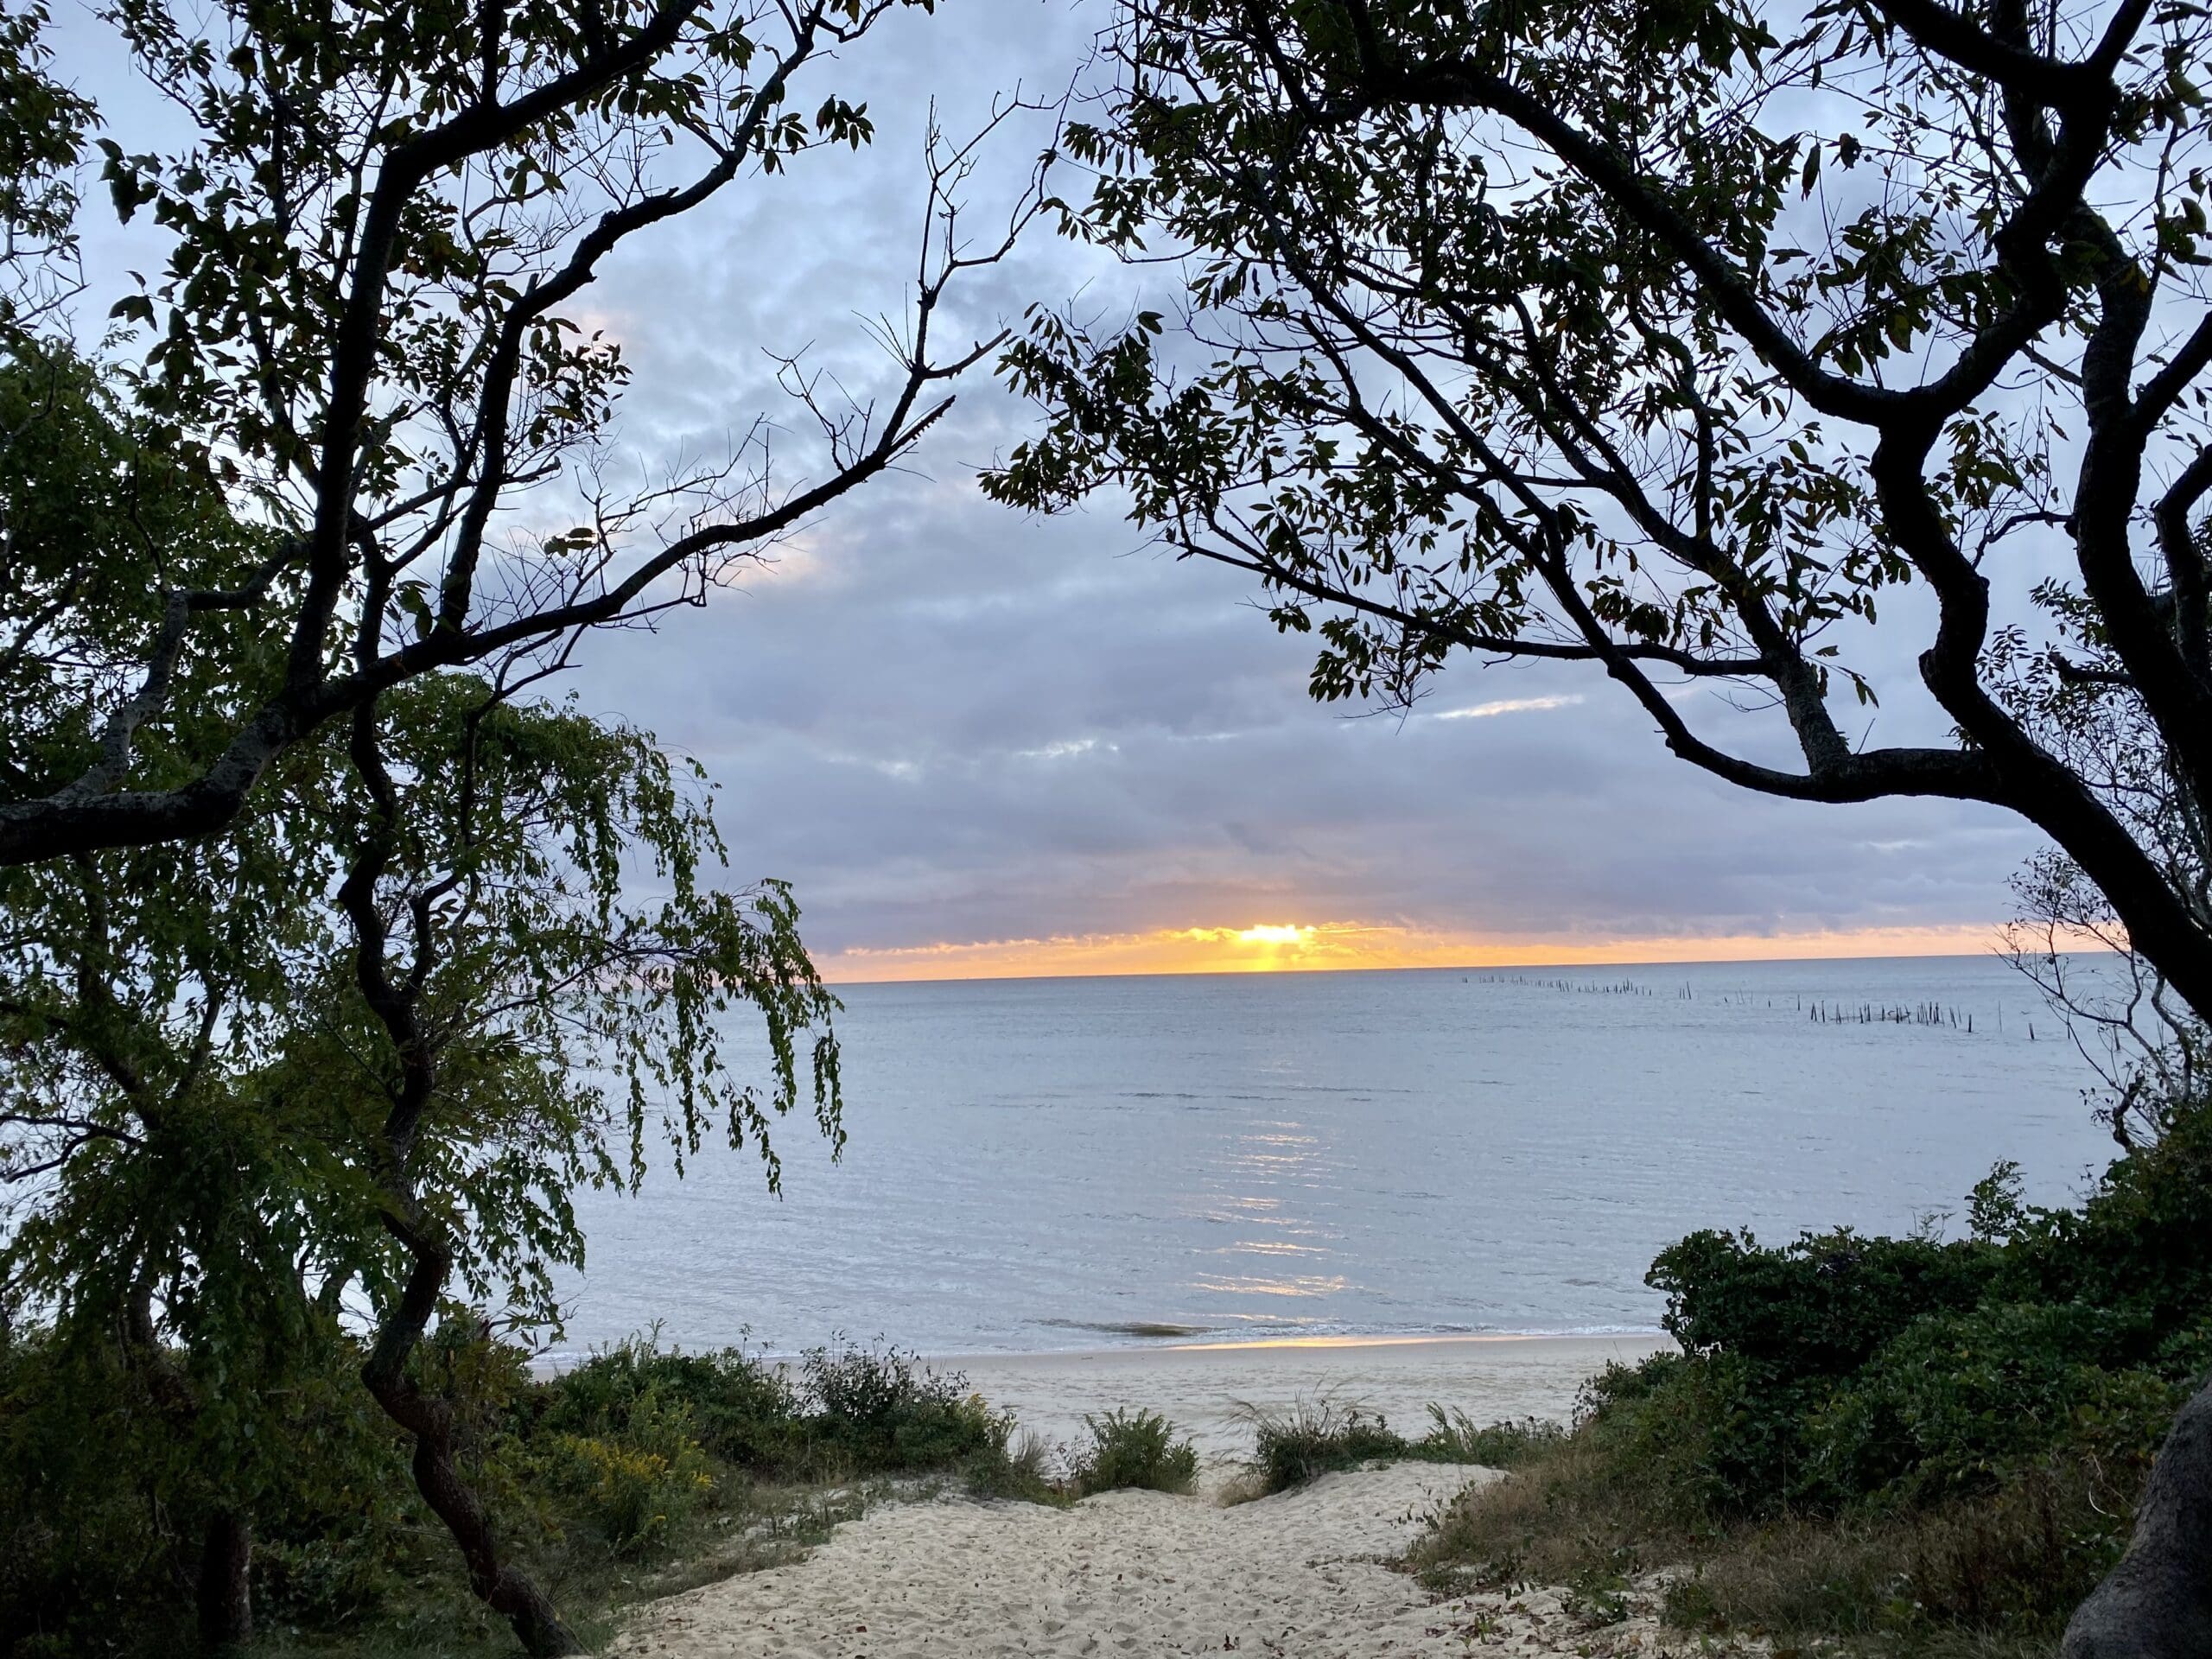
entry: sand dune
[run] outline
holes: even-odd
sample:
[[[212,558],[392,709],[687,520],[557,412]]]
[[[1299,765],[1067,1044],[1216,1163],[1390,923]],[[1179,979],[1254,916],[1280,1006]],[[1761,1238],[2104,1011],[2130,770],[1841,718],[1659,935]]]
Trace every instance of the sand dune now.
[[[1328,1476],[1302,1489],[1224,1509],[1211,1497],[1109,1492],[1065,1510],[951,1497],[876,1508],[800,1561],[724,1580],[636,1610],[610,1653],[638,1659],[1045,1659],[1239,1653],[1294,1659],[1415,1659],[1487,1651],[1522,1656],[1652,1654],[1656,1628],[1643,1618],[1595,1631],[1547,1592],[1437,1599],[1394,1565],[1437,1510],[1494,1470],[1408,1463]],[[970,1382],[1049,1438],[1071,1438],[1084,1413],[1128,1403],[1165,1410],[1209,1449],[1211,1487],[1251,1441],[1231,1402],[1282,1403],[1300,1395],[1361,1400],[1414,1427],[1428,1399],[1461,1407],[1478,1418],[1564,1414],[1581,1378],[1611,1357],[1634,1358],[1660,1344],[1643,1338],[1343,1345],[1325,1349],[1176,1349],[967,1361]]]
[[[1304,1489],[1224,1510],[1205,1498],[1125,1492],[1100,1495],[1064,1511],[1021,1503],[949,1499],[880,1509],[847,1526],[804,1561],[721,1582],[639,1609],[610,1653],[632,1659],[1065,1659],[1235,1653],[1294,1659],[1438,1659],[1486,1652],[1516,1656],[1649,1656],[1661,1649],[1657,1628],[1645,1617],[1599,1630],[1568,1613],[1549,1592],[1435,1599],[1391,1565],[1438,1505],[1492,1471],[1465,1466],[1402,1465],[1325,1477]]]
[[[1484,1471],[1406,1464],[1378,1471],[1328,1477],[1307,1489],[1224,1510],[1204,1499],[1141,1493],[1103,1494],[1063,1512],[1021,1503],[948,1500],[883,1508],[844,1528],[805,1561],[716,1584],[645,1609],[614,1650],[623,1655],[779,1656],[819,1659],[990,1659],[996,1656],[1185,1655],[1232,1651],[1306,1656],[1465,1652],[1442,1635],[1437,1611],[1414,1583],[1381,1563],[1402,1550],[1421,1518]]]

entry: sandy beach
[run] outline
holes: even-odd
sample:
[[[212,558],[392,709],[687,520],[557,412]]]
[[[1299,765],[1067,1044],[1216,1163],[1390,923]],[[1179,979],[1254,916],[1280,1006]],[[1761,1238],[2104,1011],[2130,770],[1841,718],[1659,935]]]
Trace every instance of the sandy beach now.
[[[1392,1565],[1439,1506],[1491,1471],[1467,1466],[1403,1464],[1325,1477],[1305,1488],[1225,1509],[1205,1498],[1134,1492],[1105,1493],[1065,1510],[952,1498],[881,1508],[846,1526],[805,1560],[725,1580],[639,1609],[609,1652],[632,1659],[1080,1659],[1086,1656],[1190,1656],[1230,1652],[1294,1659],[1416,1659],[1491,1650],[1520,1655],[1651,1655],[1659,1634],[1647,1617],[1595,1630],[1547,1592],[1437,1599]]]
[[[876,1508],[799,1561],[729,1579],[636,1610],[610,1653],[681,1659],[963,1659],[1241,1652],[1294,1659],[1389,1659],[1497,1649],[1525,1655],[1654,1652],[1658,1630],[1643,1618],[1597,1631],[1544,1591],[1437,1599],[1395,1564],[1434,1514],[1471,1484],[1499,1477],[1478,1466],[1408,1463],[1327,1476],[1304,1488],[1225,1508],[1217,1501],[1222,1474],[1251,1448],[1239,1402],[1277,1409],[1303,1397],[1360,1404],[1417,1431],[1431,1400],[1476,1417],[1565,1416],[1582,1379],[1612,1359],[1631,1361],[1667,1344],[1662,1338],[1482,1338],[1224,1345],[938,1360],[1050,1441],[1073,1439],[1084,1413],[1137,1405],[1164,1412],[1191,1432],[1209,1455],[1210,1476],[1197,1497],[1113,1491],[1065,1509],[946,1496]]]
[[[1211,1459],[1249,1455],[1252,1432],[1238,1415],[1241,1404],[1278,1412],[1298,1400],[1324,1398],[1384,1416],[1395,1427],[1416,1437],[1426,1429],[1430,1402],[1464,1411],[1479,1423],[1529,1416],[1565,1420],[1584,1380],[1613,1361],[1631,1363],[1674,1344],[1663,1336],[1461,1337],[1411,1339],[1337,1338],[1253,1344],[1201,1344],[1085,1352],[942,1357],[930,1363],[942,1370],[957,1370],[994,1405],[1014,1410],[1021,1426],[1056,1445],[1082,1434],[1084,1416],[1119,1407],[1159,1411],[1181,1426]]]

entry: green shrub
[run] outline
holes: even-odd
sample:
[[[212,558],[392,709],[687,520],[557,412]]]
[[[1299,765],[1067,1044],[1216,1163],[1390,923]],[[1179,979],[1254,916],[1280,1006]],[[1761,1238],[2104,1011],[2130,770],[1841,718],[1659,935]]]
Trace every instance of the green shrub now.
[[[1072,1454],[1069,1473],[1071,1484],[1078,1496],[1124,1489],[1186,1494],[1196,1485],[1199,1455],[1188,1438],[1178,1440],[1174,1425],[1161,1415],[1148,1411],[1116,1409],[1100,1416],[1084,1417],[1091,1443]]]
[[[1361,1408],[1324,1400],[1299,1400],[1281,1414],[1241,1406],[1238,1415],[1254,1427],[1255,1443],[1255,1468],[1262,1492],[1283,1491],[1329,1472],[1356,1468],[1375,1459],[1402,1458],[1412,1454],[1412,1444],[1390,1429],[1382,1415],[1369,1416]]]
[[[2077,1305],[2004,1304],[1966,1313],[1923,1317],[1890,1343],[1807,1422],[1808,1467],[1802,1490],[1815,1498],[1838,1503],[1874,1495],[1910,1502],[1993,1491],[2023,1463],[2096,1433],[2135,1445],[2160,1433],[2180,1403],[2177,1389],[2150,1370],[2107,1369],[2094,1362],[2128,1346],[2139,1321]]]
[[[1413,1557],[1425,1581],[1440,1588],[1506,1587],[1527,1580],[1571,1586],[1591,1618],[1611,1610],[1604,1592],[1624,1573],[1690,1563],[1663,1600],[1669,1621],[1704,1633],[1764,1632],[1783,1645],[1846,1643],[1843,1652],[2044,1656],[2072,1610],[2120,1555],[2133,1505],[2176,1408],[2212,1360],[2212,1117],[2201,1106],[2174,1111],[2166,1139],[2119,1159],[2078,1212],[2036,1211],[2020,1203],[2014,1173],[2003,1166],[1971,1196],[1968,1240],[1865,1238],[1839,1231],[1767,1249],[1745,1235],[1700,1232],[1662,1253],[1649,1279],[1670,1295],[1666,1323],[1686,1351],[1608,1370],[1586,1386],[1572,1434],[1532,1444],[1515,1476],[1464,1495]]]
[[[1429,1461],[1462,1463],[1499,1468],[1511,1468],[1564,1440],[1568,1431],[1566,1425],[1530,1417],[1478,1426],[1466,1413],[1432,1403],[1428,1408],[1433,1426],[1430,1433],[1414,1445],[1414,1453]]]
[[[1885,1343],[1925,1313],[1967,1311],[1981,1300],[1999,1267],[1999,1251],[1986,1243],[1862,1236],[1847,1229],[1826,1234],[1807,1234],[1783,1248],[1761,1248],[1750,1234],[1700,1230],[1659,1254],[1646,1280],[1670,1297],[1663,1325],[1688,1352],[1700,1355],[1726,1353],[1789,1378],[1839,1377],[1853,1372]]]
[[[2159,1357],[2176,1333],[2201,1326],[2212,1313],[2212,1109],[2201,1105],[2172,1112],[2164,1137],[2113,1162],[2080,1211],[2033,1211],[2000,1256],[2003,1282],[1992,1300],[2086,1304],[2135,1318],[2139,1345],[2119,1363],[2190,1364],[2189,1349],[2177,1350],[2165,1363]],[[2184,1381],[2187,1370],[2167,1374]]]
[[[759,1471],[781,1469],[795,1458],[800,1440],[798,1403],[779,1370],[734,1348],[695,1355],[662,1348],[650,1335],[635,1337],[544,1382],[537,1393],[529,1432],[620,1438],[643,1401],[682,1401],[699,1445],[715,1458],[739,1468]]]
[[[1631,1367],[1616,1363],[1585,1385],[1579,1408],[1580,1434],[1625,1466],[1633,1467],[1682,1515],[1749,1515],[1770,1508],[1796,1482],[1805,1461],[1805,1416],[1809,1406],[1827,1398],[1834,1385],[1821,1378],[1791,1378],[1731,1352],[1701,1356],[1661,1353]]]
[[[900,1354],[836,1350],[810,1357],[795,1389],[778,1369],[734,1350],[693,1356],[637,1338],[551,1378],[532,1376],[527,1355],[466,1321],[448,1321],[420,1350],[421,1382],[456,1402],[456,1438],[466,1471],[518,1560],[578,1616],[658,1583],[652,1573],[677,1555],[727,1561],[736,1536],[724,1524],[741,1513],[767,1522],[760,1560],[842,1516],[806,1498],[809,1482],[931,1470],[998,1484],[1010,1494],[1058,1501],[1040,1465],[1007,1454],[1011,1423],[949,1378]],[[105,1341],[63,1347],[44,1332],[0,1338],[0,1659],[89,1651],[152,1656],[189,1646],[199,1531],[212,1499],[200,1457]],[[506,1652],[512,1635],[469,1594],[450,1541],[413,1491],[407,1443],[359,1386],[359,1351],[341,1339],[289,1395],[286,1445],[254,1500],[254,1597],[261,1624],[310,1649],[335,1641],[370,1650],[448,1655]]]
[[[927,1368],[917,1356],[893,1348],[812,1349],[804,1357],[798,1395],[806,1414],[805,1427],[817,1444],[833,1448],[862,1469],[889,1471],[948,1467],[982,1454],[1003,1452],[1012,1430],[1011,1419],[992,1411],[957,1373],[940,1374]]]
[[[2166,1334],[2152,1357],[2152,1368],[2164,1376],[2192,1389],[2212,1371],[2212,1313]]]
[[[554,1490],[569,1500],[572,1512],[596,1531],[617,1556],[636,1556],[671,1534],[710,1494],[715,1484],[709,1460],[696,1437],[689,1403],[670,1398],[653,1386],[626,1402],[619,1427],[604,1435],[556,1433],[539,1457]]]

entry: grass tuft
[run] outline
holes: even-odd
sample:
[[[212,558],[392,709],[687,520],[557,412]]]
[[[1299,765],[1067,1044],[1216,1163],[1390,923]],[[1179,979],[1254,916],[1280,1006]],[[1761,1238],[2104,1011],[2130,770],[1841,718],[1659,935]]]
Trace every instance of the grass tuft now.
[[[1358,1405],[1321,1397],[1299,1399],[1280,1412],[1240,1403],[1235,1414],[1255,1431],[1255,1448],[1251,1477],[1224,1493],[1225,1501],[1242,1501],[1295,1488],[1327,1473],[1355,1469],[1376,1461],[1413,1460],[1510,1468],[1567,1438],[1566,1427],[1532,1418],[1478,1425],[1463,1411],[1448,1411],[1433,1403],[1428,1408],[1433,1427],[1426,1436],[1413,1440],[1390,1428],[1382,1414],[1370,1414]]]
[[[1199,1454],[1190,1440],[1179,1437],[1174,1424],[1151,1411],[1116,1409],[1101,1416],[1085,1416],[1090,1443],[1074,1451],[1069,1458],[1069,1484],[1079,1497],[1117,1490],[1139,1490],[1186,1495],[1196,1486]]]

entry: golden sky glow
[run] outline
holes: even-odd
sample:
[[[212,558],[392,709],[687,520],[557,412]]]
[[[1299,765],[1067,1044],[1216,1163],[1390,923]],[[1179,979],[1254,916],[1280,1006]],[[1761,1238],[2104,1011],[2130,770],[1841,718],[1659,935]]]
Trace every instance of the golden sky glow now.
[[[1069,976],[1287,971],[1423,967],[1493,968],[1981,954],[1999,944],[1999,930],[1989,925],[1789,932],[1764,935],[1547,940],[1431,931],[1401,925],[1267,920],[1236,925],[935,944],[910,948],[850,950],[821,960],[825,977],[842,982]]]

